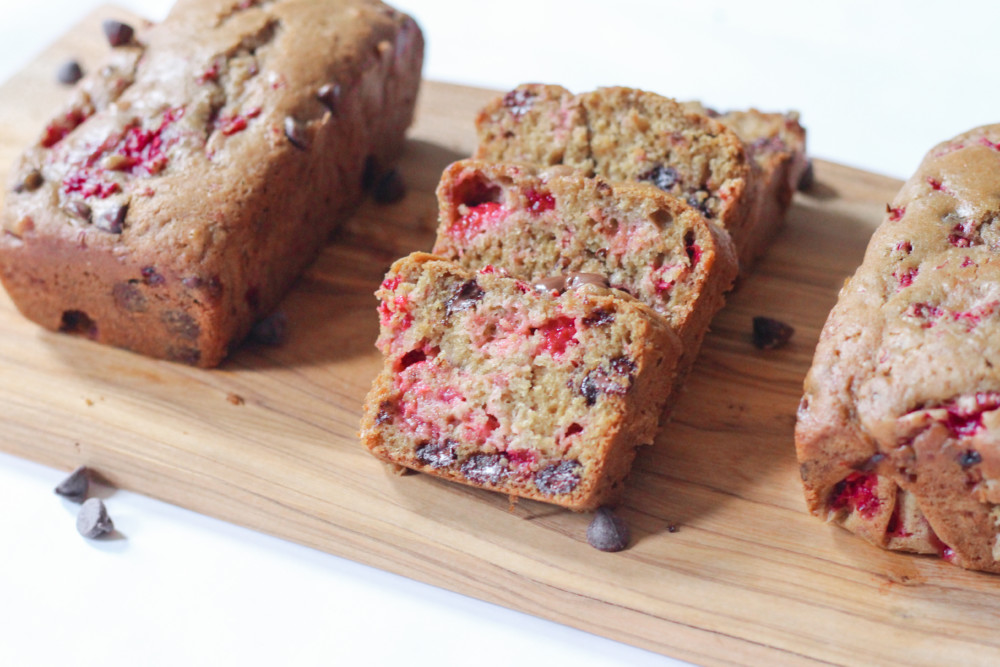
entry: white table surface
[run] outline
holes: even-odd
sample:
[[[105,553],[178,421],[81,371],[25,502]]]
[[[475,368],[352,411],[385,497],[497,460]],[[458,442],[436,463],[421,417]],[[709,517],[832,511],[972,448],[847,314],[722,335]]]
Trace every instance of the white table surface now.
[[[656,665],[677,663],[625,645],[419,583],[199,515],[133,493],[105,490],[105,501],[125,540],[85,541],[74,530],[76,506],[51,494],[66,473],[0,454],[0,664],[7,665],[369,665],[408,664],[466,665]],[[434,0],[403,0],[396,4],[420,21],[428,42],[426,78],[506,89],[524,81],[558,82],[576,91],[617,84],[641,87],[683,99],[698,98],[718,108],[800,109],[813,155],[905,179],[932,144],[977,125],[1000,121],[1000,92],[995,63],[1000,61],[1000,2],[883,2],[853,0],[819,3],[801,1],[511,0],[502,3]],[[5,79],[99,3],[95,0],[0,0],[0,80]],[[117,4],[154,19],[164,16],[171,0],[119,0]]]

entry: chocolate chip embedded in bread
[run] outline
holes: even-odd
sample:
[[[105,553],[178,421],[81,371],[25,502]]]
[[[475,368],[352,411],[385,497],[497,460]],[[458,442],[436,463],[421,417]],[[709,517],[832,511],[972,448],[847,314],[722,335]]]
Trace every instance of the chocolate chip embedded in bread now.
[[[117,47],[129,44],[132,40],[134,36],[134,30],[130,25],[113,19],[107,19],[102,24],[102,29],[111,47]]]
[[[306,137],[305,128],[301,122],[290,116],[287,116],[284,121],[284,132],[289,141],[297,148],[304,151],[308,146]]]
[[[595,285],[607,288],[610,284],[606,276],[594,273],[578,272],[568,272],[562,275],[550,277],[536,281],[534,285],[535,289],[542,292],[553,291],[563,292],[579,288],[585,285]]]
[[[44,179],[40,171],[36,168],[30,170],[25,176],[20,183],[15,186],[14,190],[16,193],[31,192],[39,188],[44,181]]]
[[[89,205],[82,201],[77,200],[73,200],[68,202],[63,206],[63,210],[69,215],[89,223],[91,221],[92,211]]]
[[[469,280],[456,289],[452,296],[445,302],[446,318],[454,313],[463,311],[471,307],[483,298],[485,292],[475,280]]]
[[[596,549],[607,552],[617,552],[627,548],[629,541],[629,530],[624,521],[609,508],[601,507],[596,512],[587,530],[587,539],[589,544]]]
[[[332,115],[336,116],[338,112],[341,94],[341,88],[339,84],[335,83],[329,83],[322,86],[317,92],[317,99],[329,110]]]
[[[56,74],[58,82],[68,85],[74,84],[82,78],[83,72],[79,63],[75,60],[69,60],[61,65],[58,69]]]
[[[77,518],[77,530],[83,536],[89,539],[98,538],[113,531],[114,525],[108,514],[104,503],[98,498],[91,498],[82,503]]]
[[[103,211],[94,218],[94,226],[103,231],[114,234],[120,234],[123,229],[123,225],[128,207],[127,203],[119,205],[115,205],[110,208]]]

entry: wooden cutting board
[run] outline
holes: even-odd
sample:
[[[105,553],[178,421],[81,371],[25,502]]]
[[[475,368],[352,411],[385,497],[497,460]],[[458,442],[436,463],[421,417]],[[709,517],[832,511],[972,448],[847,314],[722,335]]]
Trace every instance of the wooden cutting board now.
[[[4,294],[0,298],[0,449],[59,468],[91,465],[111,484],[390,571],[662,653],[698,663],[985,663],[1000,658],[1000,577],[965,572],[934,559],[883,552],[805,513],[793,445],[794,414],[819,331],[842,283],[860,262],[866,242],[899,181],[824,162],[816,162],[817,186],[797,197],[786,227],[762,262],[716,319],[692,378],[655,446],[640,452],[622,511],[635,539],[628,551],[608,555],[586,545],[588,517],[530,501],[510,506],[506,498],[417,475],[394,477],[359,447],[356,434],[363,397],[381,362],[372,345],[378,332],[373,293],[391,260],[432,243],[436,212],[433,191],[442,168],[473,149],[472,114],[495,93],[427,81],[401,168],[410,192],[399,205],[366,204],[284,301],[291,337],[282,348],[245,347],[217,370],[205,371],[145,358],[43,330],[21,318]],[[104,16],[134,18],[109,6],[93,14],[0,89],[0,164],[5,171],[19,149],[36,138],[46,117],[68,93],[54,81],[55,68],[70,56],[93,68],[106,50],[98,23]],[[751,317],[774,316],[795,326],[796,336],[785,350],[759,352],[750,343]]]

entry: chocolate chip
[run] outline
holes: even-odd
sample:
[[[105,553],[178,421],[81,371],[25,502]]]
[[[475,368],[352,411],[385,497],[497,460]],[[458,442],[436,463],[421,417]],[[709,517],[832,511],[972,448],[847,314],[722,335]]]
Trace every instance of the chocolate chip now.
[[[194,317],[188,313],[180,310],[167,310],[162,313],[160,319],[169,334],[176,335],[189,340],[196,340],[200,334],[200,327]]]
[[[497,484],[510,473],[499,454],[476,454],[465,460],[461,466],[461,471],[470,481],[480,484]]]
[[[761,316],[753,317],[753,344],[759,349],[775,349],[780,348],[787,344],[794,333],[793,327],[779,320]]]
[[[90,222],[92,213],[90,206],[84,202],[78,200],[74,200],[66,203],[63,207],[64,211],[71,216],[77,218],[86,222]]]
[[[390,169],[378,179],[374,186],[373,194],[373,198],[376,203],[383,204],[387,204],[396,203],[402,200],[406,194],[406,186],[399,172],[395,169]]]
[[[580,387],[580,393],[584,396],[587,406],[593,406],[601,393],[621,396],[626,394],[630,388],[634,379],[635,363],[624,357],[618,357],[609,361],[609,365],[607,370],[601,367],[592,368],[585,376]]]
[[[615,318],[614,314],[600,308],[593,311],[590,315],[582,319],[582,323],[587,326],[602,326],[613,322]]]
[[[248,336],[249,341],[257,344],[269,346],[278,346],[284,343],[287,338],[287,317],[282,311],[276,311],[268,316],[257,321],[253,325]]]
[[[962,453],[959,458],[959,462],[962,468],[967,468],[982,462],[982,456],[977,450],[969,449]]]
[[[582,467],[578,461],[572,460],[550,465],[538,472],[535,477],[535,486],[544,494],[549,495],[570,493],[579,484]]]
[[[80,466],[75,470],[58,485],[55,487],[54,492],[59,495],[77,503],[82,503],[86,498],[89,488],[89,470],[84,466]]]
[[[534,284],[535,289],[542,292],[557,291],[561,293],[568,290],[576,289],[585,285],[597,285],[601,287],[609,287],[610,284],[606,276],[594,273],[576,272],[569,272],[558,276],[554,276],[538,280]]]
[[[668,527],[668,532],[670,533],[674,533],[678,532],[679,528],[674,524],[670,524]]]
[[[111,47],[118,47],[128,44],[132,41],[134,34],[133,28],[130,25],[111,19],[103,21],[102,26],[103,31]]]
[[[661,190],[668,191],[672,188],[679,182],[680,178],[679,174],[675,168],[661,165],[658,165],[638,176],[639,181],[646,181],[651,183]]]
[[[305,129],[302,123],[291,116],[287,116],[284,121],[284,131],[286,136],[293,146],[304,151],[307,147],[307,140],[305,134]]]
[[[14,192],[18,193],[27,192],[31,192],[38,189],[44,181],[42,174],[38,169],[31,169],[25,176],[19,184],[15,185]]]
[[[589,544],[596,549],[607,552],[617,552],[625,549],[629,542],[629,530],[624,521],[609,508],[601,507],[596,511],[592,520],[587,529],[587,539]]]
[[[427,443],[418,447],[415,453],[417,459],[421,462],[434,468],[438,468],[450,465],[455,462],[457,457],[455,452],[456,444],[453,440],[448,439],[439,443]]]
[[[559,275],[536,280],[533,286],[538,291],[545,293],[555,291],[562,293],[565,289],[566,281],[565,276]]]
[[[56,74],[58,82],[68,85],[74,84],[82,78],[83,72],[79,63],[75,60],[69,60],[61,65],[58,69]]]
[[[333,83],[328,83],[319,88],[317,95],[318,100],[335,116],[337,115],[341,96],[341,88],[339,84]]]
[[[806,191],[812,188],[815,183],[815,179],[814,168],[812,160],[809,160],[805,169],[800,177],[797,187],[798,191]]]
[[[165,278],[156,271],[155,267],[151,266],[146,266],[141,268],[140,272],[144,283],[150,286],[158,286],[165,283]]]
[[[382,400],[379,405],[379,410],[375,419],[376,425],[381,425],[392,420],[395,409],[395,406],[393,402],[386,400]]]
[[[363,190],[370,190],[375,183],[378,177],[380,170],[378,159],[373,155],[368,155],[365,160],[364,166],[362,172],[362,178],[361,183]]]
[[[117,306],[122,309],[129,312],[145,312],[148,307],[147,301],[138,285],[130,281],[126,282],[116,283],[112,289],[113,297]]]
[[[469,280],[456,289],[452,296],[445,302],[446,317],[474,306],[475,303],[482,299],[485,293],[475,280]]]
[[[98,229],[113,234],[121,234],[128,209],[128,204],[122,204],[110,208],[97,215],[94,221],[94,226]]]
[[[83,536],[91,539],[98,538],[113,531],[114,525],[108,514],[103,501],[98,498],[91,498],[82,503],[77,518],[77,530]]]

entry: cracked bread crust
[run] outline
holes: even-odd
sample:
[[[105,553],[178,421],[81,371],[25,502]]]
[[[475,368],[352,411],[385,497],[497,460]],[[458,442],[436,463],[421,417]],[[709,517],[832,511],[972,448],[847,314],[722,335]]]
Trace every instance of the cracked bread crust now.
[[[434,255],[415,253],[394,263],[378,292],[381,331],[377,344],[386,361],[366,400],[360,435],[364,445],[381,460],[472,486],[585,511],[618,500],[638,445],[652,443],[680,356],[680,342],[664,321],[645,305],[618,291],[589,284],[563,292],[541,291],[490,266],[474,272]]]
[[[0,277],[20,312],[46,328],[77,333],[144,354],[207,367],[217,365],[257,320],[273,309],[298,274],[315,258],[332,229],[360,202],[365,171],[386,167],[398,154],[413,113],[423,54],[422,34],[412,19],[375,0],[272,1],[180,0],[162,25],[138,27],[132,43],[111,49],[108,65],[80,81],[68,104],[15,164],[0,223]]]
[[[1000,226],[1000,124],[975,129],[933,148],[896,197],[869,243],[862,266],[844,286],[823,330],[798,413],[796,444],[808,507],[815,514],[843,526],[881,547],[938,555],[961,567],[1000,573],[1000,324]]]
[[[446,168],[437,190],[440,215],[434,252],[474,270],[486,265],[501,266],[515,277],[532,283],[559,274],[578,272],[605,275],[612,286],[630,293],[664,317],[682,341],[684,352],[677,378],[683,378],[697,354],[712,317],[724,304],[724,295],[737,275],[737,260],[728,234],[684,202],[646,183],[611,183],[600,177],[590,178],[564,166],[542,169],[522,164],[503,164],[464,159]]]

